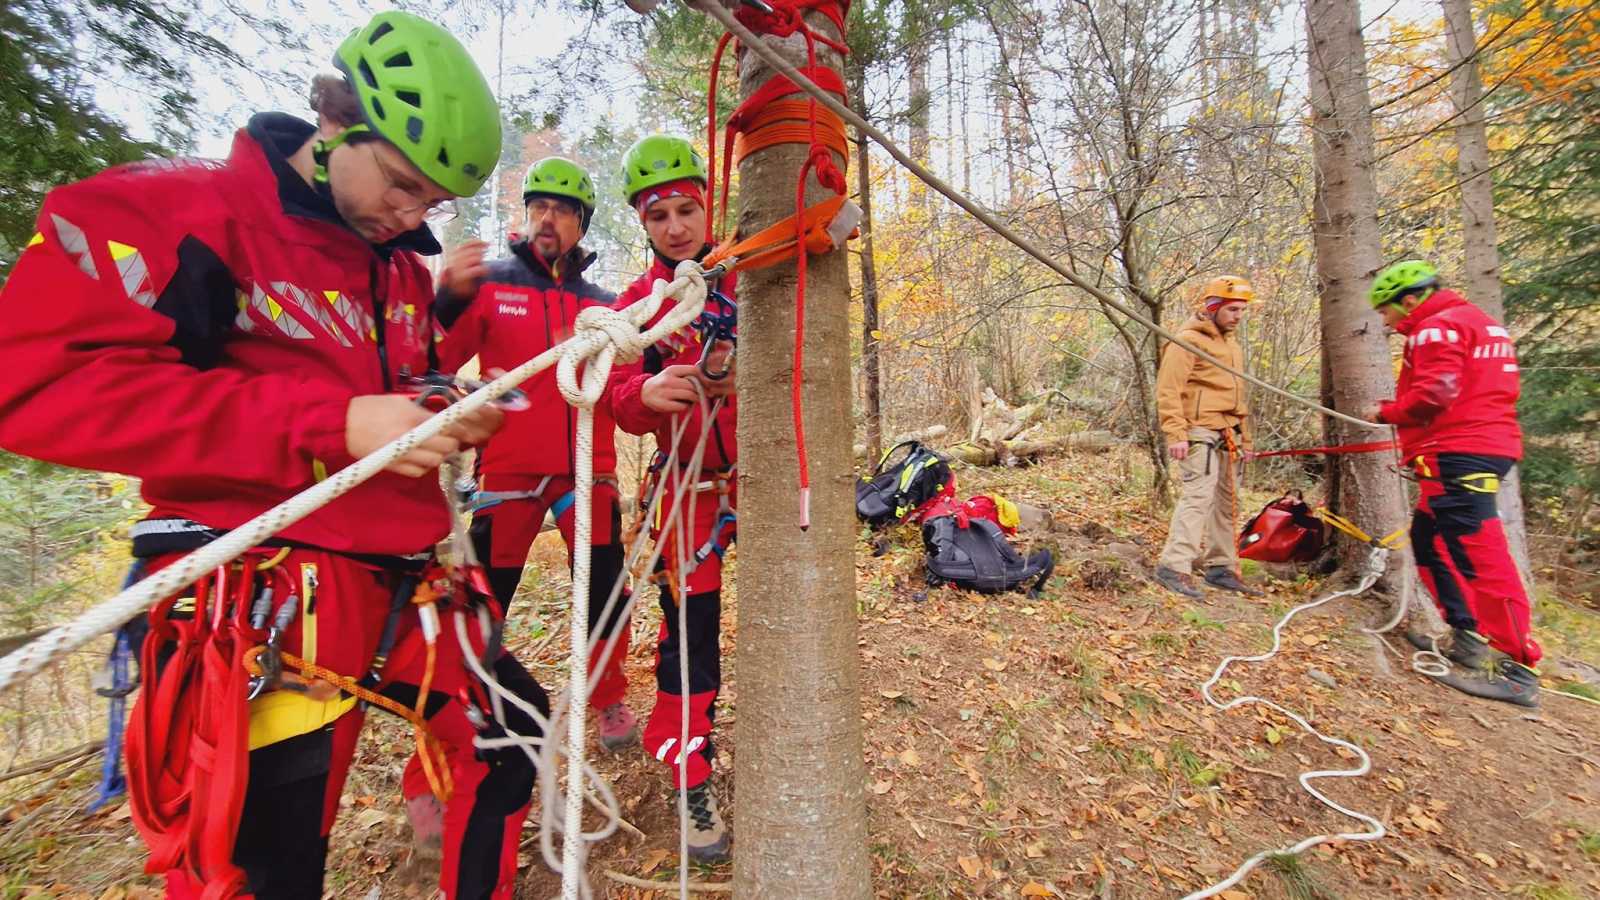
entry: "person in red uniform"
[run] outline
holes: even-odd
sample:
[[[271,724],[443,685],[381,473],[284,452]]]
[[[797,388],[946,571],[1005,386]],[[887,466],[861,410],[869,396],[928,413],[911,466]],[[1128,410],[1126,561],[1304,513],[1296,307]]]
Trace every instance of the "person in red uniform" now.
[[[1507,544],[1495,500],[1501,481],[1522,456],[1522,438],[1515,407],[1520,391],[1516,350],[1506,328],[1458,294],[1442,287],[1436,268],[1421,260],[1406,260],[1385,268],[1376,276],[1368,297],[1387,325],[1406,339],[1396,398],[1381,404],[1371,417],[1396,427],[1403,456],[1420,484],[1420,496],[1409,533],[1420,576],[1453,632],[1446,656],[1469,669],[1483,668],[1491,658],[1490,648],[1505,655],[1486,679],[1449,676],[1441,680],[1467,693],[1526,706],[1537,706],[1539,646],[1531,635],[1529,598]]]
[[[553,156],[532,164],[524,180],[527,236],[512,239],[509,258],[484,262],[485,243],[470,241],[454,250],[441,276],[436,302],[447,336],[440,346],[441,363],[450,371],[477,355],[484,370],[512,369],[571,335],[578,312],[589,306],[610,306],[616,296],[583,278],[597,256],[579,246],[595,210],[596,193],[588,173],[571,160]],[[554,366],[523,385],[531,407],[507,414],[505,426],[481,453],[472,537],[500,604],[508,609],[520,581],[528,552],[548,512],[553,514],[573,561],[576,410],[559,394]],[[600,618],[624,564],[620,507],[616,479],[615,424],[605,398],[595,408],[589,629],[596,646],[591,654],[589,703],[597,712],[600,743],[612,751],[638,741],[637,720],[624,701],[627,683],[623,670],[629,639],[625,592],[604,622]]]
[[[711,735],[720,683],[721,558],[734,539],[737,398],[732,393],[733,377],[713,381],[698,374],[703,349],[699,333],[689,328],[648,349],[636,371],[615,371],[608,387],[617,424],[629,434],[655,434],[658,448],[650,481],[666,492],[659,505],[662,516],[672,503],[671,483],[687,473],[662,472],[671,446],[674,418],[689,417],[678,445],[678,466],[687,468],[705,423],[693,380],[699,380],[708,399],[722,397],[722,406],[710,424],[700,470],[692,475],[696,505],[682,547],[675,538],[676,527],[656,536],[662,546],[661,626],[656,659],[657,700],[643,731],[644,751],[670,768],[675,788],[688,793],[690,854],[703,862],[727,859],[731,842],[711,781],[714,752]],[[619,295],[616,305],[620,309],[649,294],[655,280],[672,280],[679,261],[702,258],[713,249],[706,241],[706,164],[686,139],[656,134],[639,140],[624,157],[625,198],[639,213],[654,257],[650,268]],[[680,684],[678,578],[684,579],[689,685]],[[725,348],[717,347],[708,357],[708,371],[723,369]],[[687,704],[690,724],[688,746],[680,747],[683,705]],[[734,281],[728,276],[717,289],[731,301]],[[667,314],[674,301],[667,300],[656,317]],[[718,303],[708,299],[707,311],[718,312]],[[687,496],[679,514],[689,514]]]
[[[424,220],[452,198],[477,193],[501,152],[498,104],[465,48],[439,26],[404,12],[384,12],[350,34],[333,57],[340,74],[312,82],[317,125],[277,112],[253,116],[224,161],[150,159],[52,190],[0,300],[0,349],[15,368],[0,390],[0,447],[51,462],[136,476],[152,512],[133,529],[134,552],[153,572],[374,451],[427,418],[404,390],[405,376],[424,373],[433,336],[431,279],[419,255],[440,252]],[[487,408],[394,460],[383,473],[281,531],[269,543],[153,608],[141,666],[145,679],[128,728],[127,757],[132,816],[171,897],[320,898],[328,839],[364,715],[355,698],[316,676],[248,682],[243,654],[268,639],[267,620],[279,625],[281,649],[422,711],[444,748],[441,790],[450,782],[440,888],[450,898],[512,897],[520,832],[534,781],[534,766],[522,752],[474,752],[475,729],[458,694],[475,689],[452,634],[430,653],[421,614],[410,609],[416,572],[450,525],[435,471],[446,455],[488,439],[502,416]],[[509,655],[491,661],[499,681],[537,708],[548,709],[544,691]],[[532,718],[516,712],[503,723],[521,734],[538,734]]]

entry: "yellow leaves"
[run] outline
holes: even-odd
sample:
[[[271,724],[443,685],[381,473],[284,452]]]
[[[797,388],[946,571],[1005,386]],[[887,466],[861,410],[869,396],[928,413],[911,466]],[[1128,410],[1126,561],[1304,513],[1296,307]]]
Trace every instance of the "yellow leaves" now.
[[[920,756],[914,748],[908,748],[899,754],[898,759],[900,763],[906,766],[914,768],[921,766],[922,760]]]
[[[1024,897],[1057,897],[1061,896],[1057,892],[1050,888],[1033,881],[1029,881],[1020,891],[1020,895]]]
[[[649,852],[641,863],[640,874],[645,875],[650,873],[660,866],[662,862],[672,855],[670,851],[665,849],[654,849]]]
[[[969,878],[977,878],[981,871],[982,866],[980,858],[975,856],[962,856],[957,858],[957,862],[961,869],[966,873]]]
[[[1472,857],[1492,869],[1498,869],[1498,862],[1491,856],[1484,852],[1481,851],[1472,853]]]

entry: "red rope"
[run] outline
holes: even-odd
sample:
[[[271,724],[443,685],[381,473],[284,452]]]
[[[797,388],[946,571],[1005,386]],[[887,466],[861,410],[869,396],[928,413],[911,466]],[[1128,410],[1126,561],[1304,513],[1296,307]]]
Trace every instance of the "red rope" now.
[[[813,96],[807,103],[808,151],[796,184],[795,240],[797,276],[795,306],[796,313],[791,398],[800,490],[799,525],[803,531],[810,525],[810,477],[803,416],[803,377],[807,270],[805,196],[807,176],[814,174],[819,184],[839,195],[847,194],[848,185],[827,144],[819,134],[819,105]],[[745,6],[735,16],[755,33],[785,37],[799,32],[806,41],[807,65],[800,71],[828,91],[845,96],[843,78],[836,71],[817,65],[816,42],[820,42],[842,54],[849,52],[842,42],[813,32],[803,19],[806,10],[815,10],[828,18],[843,36],[849,0],[772,0],[773,13],[763,13]],[[787,77],[776,74],[742,103],[725,124],[721,173],[722,192],[715,216],[707,214],[707,243],[713,242],[716,220],[725,226],[736,135],[745,134],[744,155],[786,141],[791,136],[782,129],[769,129],[754,136],[745,130],[765,107],[783,97],[801,92]],[[722,57],[732,35],[724,34],[717,44],[711,66],[708,95],[708,197],[716,198],[716,93]],[[839,131],[832,143],[843,145],[843,125],[829,120],[829,127]]]
[[[1329,455],[1374,452],[1394,449],[1398,446],[1394,440],[1353,444],[1277,450],[1258,452],[1253,456],[1257,459],[1263,458],[1325,454]]]

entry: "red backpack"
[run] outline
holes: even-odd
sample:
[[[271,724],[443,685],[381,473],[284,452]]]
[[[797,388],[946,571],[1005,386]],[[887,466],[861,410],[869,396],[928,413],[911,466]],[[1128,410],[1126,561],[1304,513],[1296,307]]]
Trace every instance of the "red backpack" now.
[[[1239,536],[1237,546],[1240,557],[1263,562],[1309,562],[1319,555],[1325,543],[1327,525],[1314,515],[1299,491],[1292,491],[1271,502],[1247,522]]]

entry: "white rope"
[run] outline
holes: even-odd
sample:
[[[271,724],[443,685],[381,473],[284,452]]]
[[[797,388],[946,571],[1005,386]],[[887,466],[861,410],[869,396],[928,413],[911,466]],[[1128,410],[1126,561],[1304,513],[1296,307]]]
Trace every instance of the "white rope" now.
[[[0,659],[0,692],[99,635],[106,634],[165,597],[170,596],[375,476],[399,457],[563,358],[603,360],[607,369],[612,359],[629,357],[691,323],[703,307],[706,284],[696,262],[681,263],[673,282],[655,281],[651,293],[618,313],[633,323],[633,334],[623,336],[616,317],[590,317],[591,326],[495,379],[350,466],[278,505],[33,641]],[[678,298],[678,304],[654,326],[644,329],[668,296]]]
[[[1353,778],[1368,774],[1372,762],[1364,749],[1351,742],[1325,735],[1316,729],[1302,716],[1276,703],[1255,695],[1242,695],[1224,703],[1217,700],[1210,692],[1233,662],[1263,662],[1275,656],[1282,647],[1282,631],[1295,616],[1340,598],[1360,594],[1372,586],[1384,573],[1389,553],[1386,548],[1374,546],[1366,562],[1366,569],[1356,585],[1293,608],[1274,625],[1272,648],[1265,653],[1251,656],[1230,656],[1224,659],[1202,687],[1202,694],[1207,703],[1223,712],[1248,703],[1264,706],[1292,720],[1302,729],[1324,743],[1349,750],[1359,757],[1360,765],[1354,768],[1302,772],[1297,779],[1303,789],[1322,804],[1347,817],[1361,821],[1368,826],[1368,831],[1313,835],[1291,846],[1263,851],[1248,858],[1228,878],[1202,890],[1188,894],[1183,900],[1197,900],[1216,896],[1238,884],[1251,870],[1271,856],[1299,854],[1317,845],[1334,840],[1374,841],[1387,835],[1383,824],[1374,817],[1345,807],[1317,790],[1311,781],[1327,778]]]

